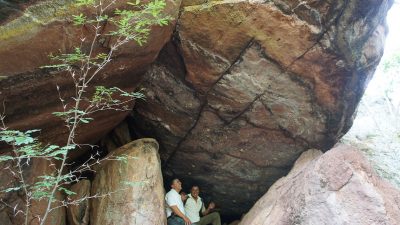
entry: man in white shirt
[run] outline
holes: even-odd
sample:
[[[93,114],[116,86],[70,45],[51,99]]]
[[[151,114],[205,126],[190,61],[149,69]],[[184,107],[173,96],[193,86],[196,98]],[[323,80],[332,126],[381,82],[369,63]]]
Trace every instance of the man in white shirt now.
[[[185,210],[181,197],[182,196],[178,193],[182,190],[182,185],[178,178],[171,181],[171,190],[166,194],[165,198],[167,206],[166,213],[167,211],[167,224],[170,225],[191,225],[191,222],[188,217],[185,216]]]
[[[210,224],[215,225],[221,225],[221,222],[219,213],[217,212],[210,213],[211,210],[215,208],[215,204],[212,202],[210,203],[208,208],[206,210],[202,200],[199,196],[199,187],[197,186],[193,186],[191,190],[191,193],[186,201],[185,208],[186,215],[194,225],[206,225]],[[200,210],[203,216],[204,217],[200,217]]]

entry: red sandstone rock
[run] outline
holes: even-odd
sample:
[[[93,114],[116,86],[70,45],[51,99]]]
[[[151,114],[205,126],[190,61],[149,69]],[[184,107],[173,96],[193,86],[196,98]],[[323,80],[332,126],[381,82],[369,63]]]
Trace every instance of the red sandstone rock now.
[[[328,150],[351,126],[353,113],[369,80],[373,73],[382,53],[385,34],[385,15],[393,1],[387,0],[324,1],[320,0],[295,1],[291,0],[224,0],[220,1],[194,0],[175,1],[169,0],[168,9],[175,17],[181,9],[175,34],[158,59],[144,77],[145,66],[153,62],[163,44],[169,40],[173,27],[165,27],[154,31],[146,48],[125,49],[104,72],[96,83],[118,86],[126,90],[134,90],[144,80],[141,86],[146,88],[147,101],[137,103],[133,116],[133,126],[139,135],[155,137],[160,143],[160,153],[166,176],[180,176],[187,184],[196,183],[219,204],[225,206],[220,213],[239,215],[247,211],[260,196],[280,177],[286,174],[300,154],[310,148]],[[14,32],[5,29],[10,18],[0,28],[8,32],[0,32],[0,76],[7,76],[0,83],[1,100],[6,98],[7,122],[13,129],[43,128],[42,135],[55,142],[62,142],[65,136],[62,125],[49,114],[60,109],[55,85],[59,84],[66,97],[71,95],[70,82],[63,76],[34,71],[37,66],[46,64],[48,52],[71,48],[79,33],[63,19],[59,21],[49,20],[31,29],[24,24]],[[95,122],[81,129],[78,142],[95,143],[120,122],[128,113],[113,114],[107,112],[95,116]],[[108,47],[99,43],[99,49]]]
[[[160,161],[158,153],[158,143],[153,139],[140,139],[129,143],[117,149],[111,153],[115,157],[120,156],[124,156],[128,157],[126,162],[113,160],[103,162],[96,170],[96,174],[92,183],[91,194],[104,197],[95,198],[91,200],[90,220],[90,224],[101,225],[111,225],[115,224],[134,225],[162,225],[166,224],[166,216],[164,202],[165,193],[164,192]]]
[[[223,206],[221,213],[241,215],[281,176],[285,175],[302,152],[310,148],[329,150],[351,126],[353,113],[361,97],[367,82],[373,73],[383,51],[382,41],[385,36],[385,15],[393,1],[305,1],[277,0],[272,1],[254,0],[192,1],[185,0],[182,5],[174,39],[162,52],[157,62],[149,72],[143,85],[146,89],[147,101],[138,103],[134,110],[134,125],[140,134],[157,138],[160,143],[165,176],[178,176],[187,184],[195,183],[200,185],[204,193]]]
[[[30,129],[42,129],[41,135],[45,141],[60,144],[65,144],[67,131],[62,121],[51,114],[62,109],[56,86],[60,87],[61,96],[68,101],[73,94],[72,80],[69,75],[57,73],[49,73],[38,68],[50,64],[49,54],[68,53],[76,46],[80,46],[80,38],[85,36],[88,40],[93,34],[88,26],[82,28],[73,25],[70,19],[71,15],[81,13],[68,2],[50,1],[30,1],[23,6],[24,14],[17,14],[0,26],[0,101],[5,103],[6,123],[9,128],[25,130]],[[167,0],[167,6],[164,12],[173,18],[169,26],[161,27],[154,26],[151,30],[147,45],[140,47],[133,43],[129,43],[116,53],[111,62],[98,76],[92,83],[92,87],[99,85],[110,87],[116,86],[126,91],[132,91],[136,89],[141,80],[146,69],[156,58],[162,47],[170,38],[181,1]],[[108,111],[93,115],[94,121],[78,130],[77,143],[89,143],[94,144],[121,122],[128,112],[116,112]],[[95,44],[95,52],[107,51],[107,46],[102,43],[103,38]],[[114,8],[123,6],[127,1],[116,1]],[[83,12],[90,15],[92,9]],[[84,43],[83,48],[88,47],[89,43]],[[93,89],[88,88],[89,96]]]
[[[310,150],[302,154],[295,164],[293,168],[287,176],[278,180],[268,191],[253,207],[246,215],[240,224],[245,225],[265,225],[269,224],[280,225],[299,224],[318,225],[322,224],[329,225],[339,225],[343,224],[362,225],[370,224],[383,225],[394,225],[400,223],[400,191],[378,176],[361,152],[349,146],[341,145],[323,154],[316,150]]]

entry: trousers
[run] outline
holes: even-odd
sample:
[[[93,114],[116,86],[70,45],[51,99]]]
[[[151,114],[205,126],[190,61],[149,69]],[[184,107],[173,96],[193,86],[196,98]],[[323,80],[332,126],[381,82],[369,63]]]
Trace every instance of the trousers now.
[[[168,217],[167,221],[167,225],[185,225],[185,223],[183,219],[177,216],[173,215],[169,217]]]
[[[202,217],[201,217],[199,222],[194,223],[191,225],[210,225],[208,224],[217,225],[221,225],[221,221],[220,216],[218,212],[214,212]]]

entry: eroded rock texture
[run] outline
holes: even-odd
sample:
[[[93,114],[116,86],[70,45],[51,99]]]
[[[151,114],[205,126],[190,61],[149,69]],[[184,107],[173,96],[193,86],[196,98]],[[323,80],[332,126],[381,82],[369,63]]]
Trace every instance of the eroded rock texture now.
[[[385,15],[393,0],[341,0],[335,1],[307,0],[167,0],[167,13],[176,19],[175,33],[171,39],[175,21],[168,27],[159,28],[154,27],[147,45],[143,49],[131,44],[119,52],[95,83],[132,90],[140,85],[146,89],[147,101],[137,103],[129,125],[137,136],[154,137],[160,142],[160,153],[165,177],[179,176],[186,185],[198,183],[205,194],[209,196],[222,207],[222,214],[237,215],[247,211],[267,190],[277,179],[286,174],[301,153],[309,148],[328,149],[351,127],[352,116],[367,83],[373,73],[382,54],[385,34]],[[71,0],[39,1],[12,1],[11,8],[16,13],[1,11],[0,42],[0,101],[5,100],[8,127],[18,129],[42,128],[42,136],[56,143],[62,143],[65,138],[65,131],[60,121],[50,114],[60,109],[56,85],[60,86],[62,96],[67,99],[72,94],[71,81],[64,75],[41,70],[37,67],[49,64],[48,54],[52,52],[67,52],[78,43],[82,33],[90,36],[92,30],[73,27],[66,18],[77,11],[71,4]],[[105,112],[95,116],[95,122],[81,129],[77,136],[77,143],[95,143],[119,123],[128,113]],[[100,42],[95,44],[98,51],[108,51],[107,42]],[[144,75],[146,69],[157,57],[159,50],[168,42],[158,59]],[[108,145],[110,149],[118,146]]]
[[[351,224],[357,225],[370,224],[395,225],[400,223],[400,192],[387,182],[379,178],[361,152],[348,146],[341,145],[322,155],[322,151],[312,150],[303,153],[287,176],[277,181],[270,189],[254,206],[245,216],[240,224],[245,225],[253,225],[274,224],[279,225],[300,224],[321,224],[328,225]]]
[[[196,183],[222,207],[222,212],[239,215],[244,212],[260,197],[277,178],[286,174],[299,155],[308,148],[329,149],[351,126],[352,116],[368,80],[372,75],[383,51],[385,32],[385,15],[392,1],[284,1],[234,0],[212,1],[200,0],[183,2],[173,41],[165,47],[156,64],[150,69],[143,85],[147,90],[148,101],[137,104],[134,110],[135,125],[146,135],[151,135],[160,141],[165,176],[178,176],[187,184]]]
[[[7,19],[2,19],[0,26],[0,101],[5,104],[6,123],[9,128],[26,130],[36,128],[42,129],[42,137],[46,137],[46,141],[65,145],[67,131],[61,120],[53,116],[52,112],[62,111],[62,106],[59,98],[69,101],[74,92],[72,78],[66,74],[46,71],[38,68],[52,63],[49,58],[49,54],[70,53],[73,48],[81,44],[80,38],[85,37],[88,41],[83,43],[83,49],[88,49],[93,32],[90,26],[79,27],[72,24],[71,15],[80,13],[83,9],[76,8],[73,4],[74,0],[58,0],[54,1],[12,1],[0,2],[18,10],[17,12],[8,14]],[[117,86],[127,91],[132,91],[136,88],[143,76],[146,69],[156,58],[163,45],[169,40],[173,29],[173,25],[178,13],[180,1],[167,0],[167,5],[164,13],[172,18],[170,26],[160,27],[153,27],[147,45],[140,47],[133,43],[129,43],[116,53],[112,61],[92,83],[92,87],[99,84],[109,87]],[[124,119],[128,112],[121,112],[117,113],[108,111],[94,115],[95,121],[87,126],[83,126],[78,133],[76,143],[95,143]],[[94,52],[107,52],[109,40],[108,36],[101,36],[95,46]],[[110,10],[126,5],[126,1],[117,1]],[[93,9],[86,9],[82,11],[88,15],[93,14]],[[104,35],[108,32],[110,24],[104,24]],[[56,91],[58,85],[60,89],[60,94]],[[88,89],[88,98],[92,89]],[[7,15],[1,10],[0,15]]]
[[[96,175],[93,181],[91,191],[92,196],[98,196],[100,197],[91,199],[90,224],[103,225],[119,224],[134,225],[162,225],[166,224],[166,219],[163,183],[160,160],[158,153],[158,143],[153,139],[140,139],[129,143],[114,151],[110,157],[127,157],[125,162],[123,161],[109,160],[101,164],[96,170]]]

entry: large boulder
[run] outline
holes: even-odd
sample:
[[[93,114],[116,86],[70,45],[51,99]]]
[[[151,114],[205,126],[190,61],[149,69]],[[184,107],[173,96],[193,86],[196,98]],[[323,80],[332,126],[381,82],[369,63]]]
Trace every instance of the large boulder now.
[[[360,151],[349,146],[341,145],[323,154],[319,150],[310,150],[302,154],[295,164],[293,168],[287,176],[278,180],[270,189],[253,207],[246,215],[240,225],[265,225],[269,224],[280,225],[301,224],[314,225],[342,225],[346,224],[359,225],[373,224],[380,225],[391,225],[400,224],[400,191],[396,189],[386,181],[377,176],[370,164]]]
[[[287,173],[301,153],[310,148],[328,150],[351,126],[354,111],[382,55],[386,31],[385,16],[393,0],[340,0],[336,1],[308,0],[303,1],[283,0],[182,0],[167,0],[166,13],[176,19],[177,26],[153,27],[147,46],[140,48],[132,44],[122,50],[94,83],[120,87],[125,90],[134,90],[141,82],[146,91],[147,101],[138,103],[129,127],[135,127],[136,134],[158,138],[161,147],[160,152],[165,176],[179,176],[187,185],[198,183],[207,195],[222,206],[222,214],[240,215],[248,210],[259,197],[278,179]],[[71,25],[68,16],[80,11],[71,6],[71,0],[31,0],[27,1],[4,1],[8,8],[0,11],[0,101],[5,100],[8,127],[18,129],[42,128],[42,135],[53,142],[60,143],[65,139],[66,131],[59,120],[55,119],[50,113],[61,109],[56,85],[60,86],[62,96],[66,99],[72,95],[71,81],[63,74],[51,73],[37,68],[49,63],[47,55],[52,52],[67,52],[79,42],[80,33],[91,35],[90,29],[79,29]],[[77,143],[95,143],[113,128],[126,116],[127,111],[112,115],[109,111],[94,116],[95,121],[77,132]],[[144,77],[145,70],[156,58],[163,45],[170,40],[161,54]],[[98,50],[107,50],[108,46],[103,40],[95,45]],[[118,0],[117,5],[125,2]],[[174,36],[170,38],[175,27]]]
[[[90,26],[79,27],[72,24],[71,15],[83,13],[89,16],[93,14],[93,8],[85,9],[74,7],[75,0],[29,0],[27,1],[1,1],[0,6],[6,5],[8,7],[0,10],[0,101],[5,104],[6,122],[9,128],[25,130],[30,129],[42,129],[42,136],[47,141],[59,144],[65,144],[67,132],[62,120],[53,116],[52,112],[62,111],[62,106],[59,98],[69,101],[75,92],[71,77],[67,74],[41,69],[39,67],[51,64],[49,54],[71,53],[74,47],[81,45],[81,38],[86,38],[82,48],[87,50],[90,45],[89,41],[94,33]],[[92,83],[92,88],[96,85],[103,85],[109,87],[118,87],[126,91],[132,91],[136,89],[143,76],[146,69],[156,58],[163,45],[169,40],[172,33],[180,4],[180,0],[166,0],[167,4],[164,13],[172,18],[170,25],[162,27],[153,26],[147,43],[142,47],[132,42],[125,45],[113,56],[112,60]],[[90,125],[84,126],[78,132],[76,142],[94,144],[121,122],[127,115],[128,111],[114,113],[111,110],[93,115],[94,120]],[[94,44],[95,52],[108,52],[108,35],[104,35]],[[109,10],[124,7],[127,1],[117,0]],[[110,23],[105,23],[102,35],[107,33],[111,27]],[[88,92],[89,98],[92,89],[88,88]],[[60,93],[56,90],[58,85]]]
[[[153,139],[140,139],[129,143],[112,152],[108,157],[126,157],[126,161],[107,160],[100,165],[92,183],[91,196],[98,196],[91,200],[90,220],[90,224],[101,225],[121,224],[128,225],[162,225],[166,224],[166,219],[163,180],[161,172],[161,167],[158,152],[158,143]]]
[[[353,114],[368,82],[374,72],[383,52],[386,31],[385,14],[392,4],[392,0],[376,1],[372,0],[334,1],[245,0],[195,1],[183,1],[174,39],[163,50],[157,61],[149,71],[143,86],[147,91],[147,101],[138,103],[133,111],[134,125],[145,135],[157,138],[160,142],[160,154],[163,161],[164,175],[181,177],[185,184],[199,184],[204,192],[222,206],[222,214],[240,215],[248,210],[278,178],[286,174],[302,152],[310,148],[329,150],[351,126]]]

